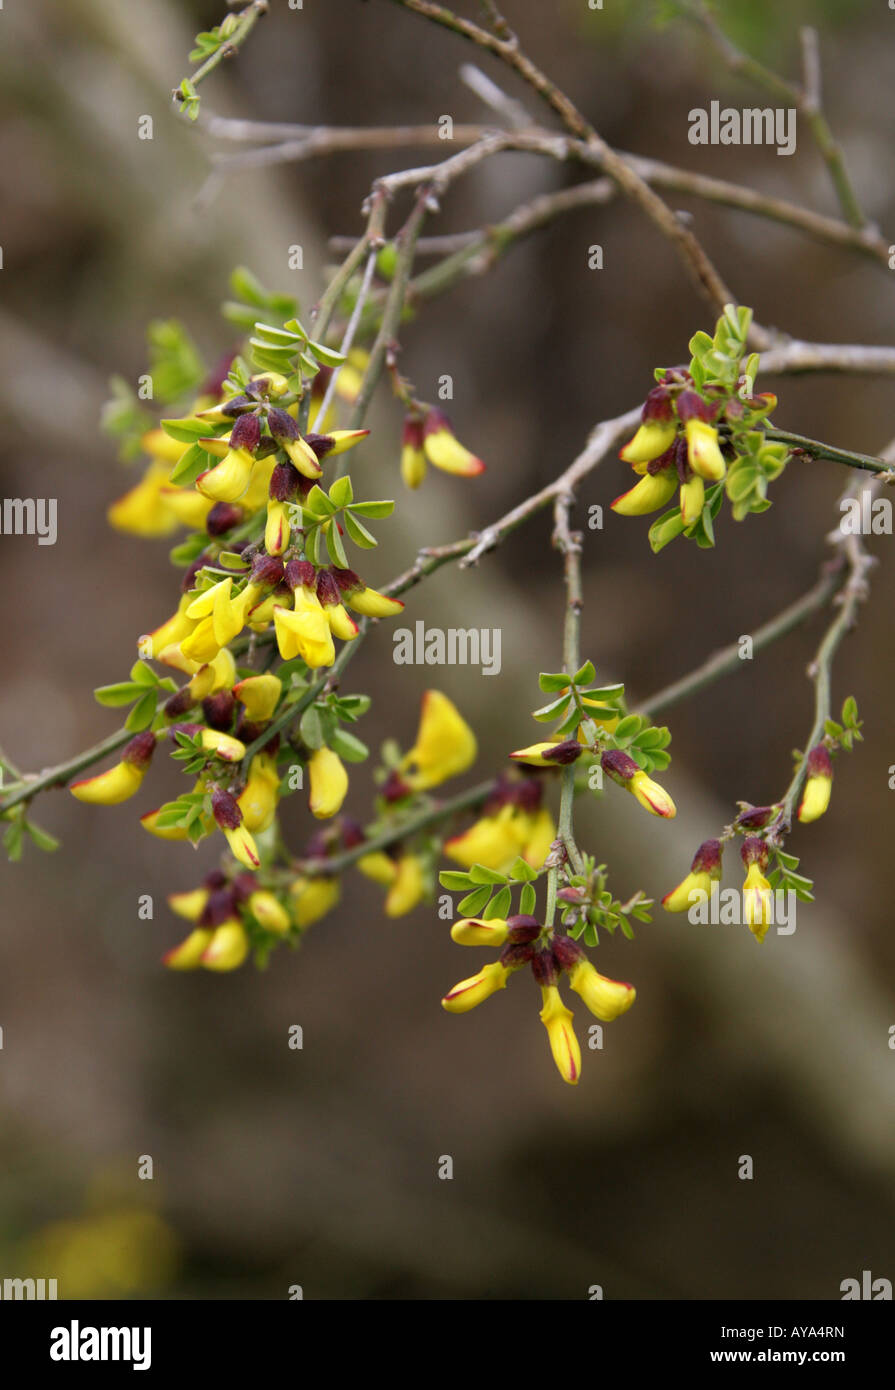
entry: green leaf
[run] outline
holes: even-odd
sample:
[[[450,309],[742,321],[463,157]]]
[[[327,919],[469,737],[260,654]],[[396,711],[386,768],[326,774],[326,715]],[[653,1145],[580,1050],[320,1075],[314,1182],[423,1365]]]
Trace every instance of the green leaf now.
[[[482,915],[484,920],[504,919],[509,915],[512,902],[511,888],[505,886],[490,900]]]
[[[556,692],[564,690],[569,686],[569,677],[567,673],[549,673],[541,672],[538,679],[540,688],[544,693]]]
[[[333,519],[325,529],[325,535],[326,547],[331,560],[338,567],[344,569],[348,568],[348,561],[343,542],[339,530],[337,522]]]
[[[134,732],[139,732],[149,727],[155,716],[157,705],[157,695],[154,688],[145,693],[136,703],[125,720],[125,727]]]
[[[519,914],[534,915],[537,903],[537,893],[532,883],[525,883],[521,891],[519,899]]]
[[[472,881],[467,873],[456,871],[442,871],[439,875],[439,883],[446,889],[450,891],[467,891],[472,885]]]
[[[318,361],[326,366],[336,368],[346,361],[346,355],[337,350],[313,340],[308,340],[308,347]]]
[[[475,917],[488,901],[491,894],[491,886],[484,886],[476,889],[461,900],[457,906],[458,913],[465,917]]]
[[[138,660],[131,669],[130,676],[131,680],[141,687],[156,687],[159,683],[159,679],[151,668],[142,661]]]
[[[97,688],[93,691],[94,697],[99,704],[108,707],[119,707],[131,704],[142,694],[142,686],[138,686],[135,682],[121,682]]]
[[[378,546],[378,541],[370,532],[353,514],[351,509],[344,511],[345,527],[351,540],[361,548],[368,549]]]
[[[24,828],[24,817],[18,816],[9,826],[4,833],[2,841],[10,862],[18,862],[22,855]]]
[[[334,481],[329,490],[329,501],[337,508],[342,508],[353,501],[353,489],[350,476],[344,475]]]
[[[336,505],[331,502],[327,494],[315,483],[303,501],[304,509],[310,512],[317,517],[324,518],[331,517],[337,510]]]
[[[675,507],[658,518],[650,527],[648,535],[650,546],[654,553],[658,554],[663,548],[684,531],[685,524],[679,507]]]
[[[164,432],[177,441],[192,444],[200,438],[209,436],[211,432],[209,421],[191,417],[180,419],[162,419],[160,423]]]
[[[849,696],[845,700],[842,707],[841,717],[844,725],[849,728],[855,728],[859,727],[858,712],[857,702],[853,696]]]
[[[593,663],[588,659],[579,669],[573,677],[573,682],[576,686],[587,685],[595,679],[596,672]]]
[[[25,829],[36,846],[44,852],[53,852],[59,848],[61,842],[42,828],[27,820],[23,823]]]
[[[547,722],[560,717],[566,711],[572,698],[570,694],[565,694],[546,705],[541,707],[533,712],[533,717],[540,722]]]
[[[324,745],[324,735],[321,718],[321,714],[316,704],[311,704],[303,713],[300,720],[299,729],[302,740],[311,750],[318,750]]]
[[[515,861],[510,870],[509,875],[512,880],[527,882],[532,881],[538,878],[538,871],[531,866],[527,861],[520,856]]]
[[[376,519],[384,519],[393,513],[395,504],[393,500],[372,500],[352,504],[351,511],[357,515],[361,515]]]
[[[476,884],[502,885],[507,882],[507,876],[504,874],[480,864],[474,864],[469,871],[471,881]]]
[[[641,716],[633,714],[623,718],[616,727],[612,735],[617,743],[627,742],[637,734],[643,726],[643,721]]]
[[[369,755],[369,749],[363,742],[350,732],[336,726],[329,735],[328,742],[331,749],[346,761],[356,763],[365,761]]]
[[[192,485],[202,473],[208,470],[211,465],[211,456],[197,444],[193,444],[184,453],[173,468],[170,479],[171,483],[183,487]]]

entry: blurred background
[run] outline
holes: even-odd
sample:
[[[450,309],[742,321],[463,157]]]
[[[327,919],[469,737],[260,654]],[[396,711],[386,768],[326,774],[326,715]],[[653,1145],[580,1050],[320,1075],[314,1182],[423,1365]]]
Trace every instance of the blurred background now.
[[[218,852],[152,840],[135,821],[176,785],[167,768],[120,815],[47,793],[36,817],[63,840],[59,852],[0,868],[0,1275],[59,1276],[62,1297],[283,1298],[298,1284],[308,1298],[582,1299],[598,1284],[606,1298],[836,1298],[846,1277],[895,1277],[895,1100],[892,803],[892,537],[874,538],[873,598],[835,663],[834,700],[857,696],[866,742],[838,762],[831,812],[789,842],[817,889],[794,934],[755,942],[745,927],[699,928],[668,914],[598,948],[599,969],[637,984],[637,1008],[610,1029],[573,1090],[555,1075],[528,978],[462,1020],[443,1014],[438,998],[469,966],[430,906],[388,923],[368,882],[351,876],[341,908],[261,973],[168,975],[158,961],[184,933],[163,899],[198,882]],[[340,156],[207,182],[214,139],[176,118],[170,100],[195,34],[223,18],[221,2],[38,0],[3,11],[0,154],[6,173],[0,318],[3,495],[58,498],[58,544],[0,537],[5,620],[0,743],[27,770],[58,763],[117,727],[90,690],[127,675],[136,638],[172,611],[177,582],[165,545],[110,532],[104,508],[132,482],[97,423],[112,372],[133,383],[145,368],[145,324],[178,316],[212,361],[234,344],[217,311],[235,263],[311,307],[322,289],[329,236],[355,234],[372,177],[433,158],[432,150]],[[364,576],[383,583],[425,544],[451,540],[493,519],[568,464],[595,422],[639,403],[656,364],[677,363],[709,316],[669,248],[628,204],[575,212],[515,249],[494,271],[431,303],[403,335],[402,366],[425,398],[451,373],[455,428],[490,467],[471,483],[437,473],[409,498],[398,479],[399,411],[382,392],[372,440],[351,464],[362,495],[401,499]],[[773,489],[773,510],[736,525],[724,514],[714,552],[677,542],[654,558],[644,522],[613,517],[586,535],[583,654],[642,698],[767,619],[814,582],[845,478],[833,465],[793,463]],[[581,0],[506,0],[522,40],[614,145],[836,213],[826,173],[804,130],[792,159],[766,149],[690,147],[687,114],[692,106],[769,104],[763,93],[729,76],[699,35],[679,24],[655,28],[647,3],[593,11]],[[664,780],[680,808],[674,824],[656,823],[619,795],[581,805],[578,842],[609,862],[615,893],[660,896],[683,876],[696,845],[729,820],[738,797],[760,804],[780,796],[811,723],[812,691],[805,675],[823,617],[669,714],[675,759]],[[300,11],[276,0],[241,55],[202,86],[203,113],[329,124],[492,120],[457,74],[471,50],[383,0],[307,0]],[[562,586],[544,515],[471,571],[444,570],[411,595],[407,617],[445,626],[500,626],[502,674],[443,668],[436,678],[480,732],[479,777],[533,737],[538,671],[560,662]],[[727,281],[762,322],[814,340],[891,342],[895,290],[878,265],[752,217],[678,198]],[[775,4],[718,5],[735,36],[783,72],[797,74],[799,23],[820,28],[828,109],[865,209],[884,228],[893,228],[891,14],[875,0]],[[780,378],[778,425],[875,454],[895,435],[890,379]],[[526,155],[489,160],[451,192],[430,232],[474,229],[581,175]],[[373,694],[365,741],[409,735],[430,670],[393,666],[385,632],[356,657],[346,686]],[[578,516],[629,486],[629,469],[611,457],[584,484]],[[373,796],[370,768],[354,769],[349,810],[363,820]],[[312,829],[296,796],[287,825],[297,847]],[[519,98],[526,94],[486,60],[481,65]],[[603,246],[603,271],[587,269],[590,245]],[[140,894],[154,898],[154,920],[138,919]],[[288,269],[288,247],[304,247],[304,269]],[[753,1157],[754,1180],[738,1179],[739,1156]],[[454,1179],[438,1180],[440,1156],[453,1157]],[[153,140],[137,139],[142,115],[154,118]],[[153,1158],[153,1181],[137,1178],[141,1155]],[[303,1051],[288,1048],[291,1025],[303,1027]]]

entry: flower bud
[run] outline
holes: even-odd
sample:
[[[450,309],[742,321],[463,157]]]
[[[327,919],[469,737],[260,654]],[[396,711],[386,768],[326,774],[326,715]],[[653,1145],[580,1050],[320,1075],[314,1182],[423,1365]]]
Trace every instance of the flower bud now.
[[[523,749],[513,752],[509,755],[513,760],[535,766],[566,766],[576,761],[583,751],[582,746],[576,738],[557,742],[540,742]]]
[[[570,1084],[577,1084],[580,1076],[581,1062],[580,1048],[572,1026],[572,1013],[562,1002],[558,989],[555,985],[544,985],[542,989],[543,1006],[540,1012],[540,1018],[546,1028],[553,1058],[563,1080]]]
[[[106,772],[72,783],[69,789],[76,799],[90,804],[113,805],[119,804],[133,796],[140,787],[150,763],[156,744],[156,737],[150,730],[138,735],[127,744],[118,763]]]
[[[507,937],[509,929],[506,921],[499,918],[488,919],[465,918],[453,923],[450,933],[453,942],[466,946],[478,946],[499,947],[503,945]]]
[[[335,568],[332,572],[340,590],[344,601],[349,607],[365,616],[380,618],[394,615],[402,611],[405,605],[401,600],[388,597],[369,587],[352,570]]]
[[[249,940],[244,926],[238,919],[234,918],[223,923],[214,930],[211,940],[202,955],[200,963],[204,968],[219,972],[227,972],[235,969],[243,964],[249,952]]]
[[[636,997],[636,990],[630,984],[613,980],[600,974],[590,961],[582,960],[572,968],[570,975],[570,986],[582,999],[588,1008],[596,1017],[605,1022],[612,1021],[630,1008]]]
[[[265,929],[281,936],[289,930],[291,923],[290,916],[274,894],[266,890],[256,890],[249,894],[247,901],[249,909],[257,920]]]
[[[630,489],[613,500],[610,507],[619,514],[628,516],[644,515],[665,506],[672,496],[677,486],[678,480],[675,472],[671,468],[658,473],[645,475]]]
[[[828,808],[831,796],[833,769],[829,752],[825,745],[819,744],[810,750],[806,759],[807,777],[797,817],[801,823],[810,823],[821,817]]]
[[[446,416],[438,409],[428,411],[423,430],[423,445],[425,456],[429,463],[445,472],[461,476],[476,476],[485,470],[485,463],[473,454],[458,441]]]
[[[422,862],[419,856],[411,853],[403,853],[396,863],[396,872],[385,901],[385,912],[387,916],[393,918],[404,915],[413,910],[425,895],[425,881]]]
[[[680,884],[662,898],[662,904],[665,909],[672,912],[687,911],[699,898],[693,895],[710,895],[713,882],[720,881],[722,874],[722,843],[716,839],[709,839],[700,845],[693,859],[690,872]]]
[[[348,775],[338,755],[326,746],[312,752],[308,764],[310,783],[309,808],[317,819],[328,819],[337,814],[347,794],[349,783]]]
[[[168,951],[162,958],[162,962],[168,969],[185,970],[198,968],[205,952],[212,940],[215,931],[209,928],[196,928],[177,946]]]
[[[404,421],[402,433],[402,447],[400,465],[402,478],[407,488],[416,489],[423,482],[427,469],[427,461],[423,446],[423,421],[417,417],[409,416]]]
[[[442,998],[442,1008],[451,1013],[460,1013],[467,1012],[483,1002],[498,990],[505,988],[510,970],[498,961],[485,966],[475,975],[459,982]]]

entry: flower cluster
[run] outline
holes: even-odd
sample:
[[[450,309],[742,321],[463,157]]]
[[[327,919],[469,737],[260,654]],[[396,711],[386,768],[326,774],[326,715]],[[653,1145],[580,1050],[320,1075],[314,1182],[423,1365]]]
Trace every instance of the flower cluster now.
[[[631,985],[609,979],[598,972],[579,945],[569,936],[551,931],[532,915],[518,914],[505,919],[462,919],[453,924],[450,935],[456,943],[467,946],[485,946],[500,949],[500,958],[454,986],[442,999],[442,1008],[451,1013],[466,1013],[505,986],[510,975],[528,965],[541,992],[542,1005],[540,1017],[546,1029],[553,1059],[564,1082],[577,1085],[581,1071],[581,1051],[572,1025],[572,1011],[562,1001],[558,981],[566,973],[572,990],[577,993],[594,1016],[604,1022],[615,1020],[632,1005],[637,993]]]
[[[768,441],[764,431],[777,400],[772,393],[755,393],[754,382],[759,364],[758,354],[752,354],[744,366],[742,360],[752,312],[727,306],[717,325],[714,337],[698,332],[689,344],[693,356],[688,366],[656,369],[657,385],[648,393],[642,409],[640,427],[619,454],[641,478],[634,486],[614,500],[611,507],[620,515],[633,516],[651,513],[665,506],[677,491],[679,504],[660,518],[650,530],[650,543],[656,552],[682,533],[706,547],[714,544],[713,522],[726,492],[736,520],[768,508],[767,485],[782,472],[790,454],[785,444]]]

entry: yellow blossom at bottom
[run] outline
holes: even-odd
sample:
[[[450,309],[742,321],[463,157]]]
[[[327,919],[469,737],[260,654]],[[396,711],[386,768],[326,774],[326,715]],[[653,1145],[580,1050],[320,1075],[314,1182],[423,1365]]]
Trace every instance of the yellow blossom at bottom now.
[[[580,1076],[581,1064],[580,1048],[572,1026],[572,1013],[563,1003],[556,985],[541,986],[543,1005],[539,1015],[547,1031],[553,1059],[562,1078],[569,1084],[577,1084]]]

